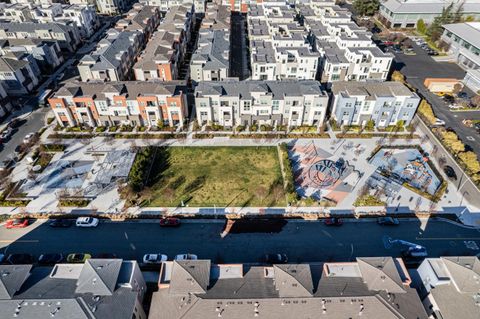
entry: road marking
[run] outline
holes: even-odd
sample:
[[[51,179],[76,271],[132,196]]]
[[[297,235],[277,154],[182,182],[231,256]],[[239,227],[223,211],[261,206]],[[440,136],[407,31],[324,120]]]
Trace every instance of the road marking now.
[[[416,240],[463,240],[461,241],[470,240],[480,240],[480,237],[457,237],[440,237],[436,238],[432,237],[416,237]]]
[[[14,243],[12,242],[19,243],[37,243],[40,241],[38,240],[0,240],[0,243]]]

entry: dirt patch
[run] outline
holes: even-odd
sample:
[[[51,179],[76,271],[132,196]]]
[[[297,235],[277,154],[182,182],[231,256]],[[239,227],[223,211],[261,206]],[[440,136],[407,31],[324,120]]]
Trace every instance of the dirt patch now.
[[[246,233],[277,233],[281,232],[283,228],[288,222],[284,219],[254,219],[250,220],[227,220],[224,227],[223,231],[227,233],[233,234]]]

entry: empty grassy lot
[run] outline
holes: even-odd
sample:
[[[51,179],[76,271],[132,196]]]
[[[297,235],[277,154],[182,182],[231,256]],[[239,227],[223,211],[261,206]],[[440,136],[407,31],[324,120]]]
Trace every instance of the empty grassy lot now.
[[[165,147],[157,149],[157,156],[149,179],[150,183],[147,205],[160,207],[180,205],[182,199],[187,206],[219,207],[226,206],[285,206],[285,194],[282,187],[283,183],[277,151],[276,147]]]

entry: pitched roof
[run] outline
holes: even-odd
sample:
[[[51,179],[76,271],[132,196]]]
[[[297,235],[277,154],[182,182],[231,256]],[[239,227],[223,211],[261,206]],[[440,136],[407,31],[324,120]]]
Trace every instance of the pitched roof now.
[[[313,283],[309,264],[287,264],[285,265],[274,265],[275,279],[275,285],[279,292],[279,297],[311,297],[313,294]]]
[[[8,299],[12,298],[15,293],[20,290],[21,287],[30,274],[30,271],[32,267],[31,265],[0,265],[0,299]]]
[[[196,293],[205,293],[210,281],[210,260],[184,260],[180,261],[174,261],[172,272],[171,282],[169,290],[170,294],[184,294],[189,292]]]
[[[362,258],[357,258],[358,265],[362,274],[364,281],[369,289],[374,291],[383,290],[396,293],[400,293],[405,292],[405,288],[400,277],[398,269],[394,259],[390,257],[366,257]]]
[[[77,283],[76,293],[90,293],[96,295],[112,295],[116,287],[117,280],[122,264],[122,260],[118,259],[88,259],[85,263]]]

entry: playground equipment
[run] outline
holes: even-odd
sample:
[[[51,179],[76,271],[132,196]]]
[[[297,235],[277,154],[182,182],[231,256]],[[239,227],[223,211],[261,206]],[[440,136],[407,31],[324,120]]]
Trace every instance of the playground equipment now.
[[[426,247],[425,247],[421,245],[409,242],[404,240],[388,238],[388,243],[392,245],[395,244],[399,244],[407,247],[407,249],[403,251],[402,252],[403,255],[407,257],[427,257],[428,255]]]

